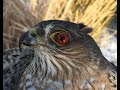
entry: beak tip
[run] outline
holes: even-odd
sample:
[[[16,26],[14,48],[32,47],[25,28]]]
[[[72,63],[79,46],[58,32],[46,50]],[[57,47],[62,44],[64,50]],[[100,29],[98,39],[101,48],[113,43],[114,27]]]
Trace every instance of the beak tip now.
[[[21,48],[21,46],[25,40],[29,35],[29,32],[26,32],[20,37],[19,42],[19,48]]]

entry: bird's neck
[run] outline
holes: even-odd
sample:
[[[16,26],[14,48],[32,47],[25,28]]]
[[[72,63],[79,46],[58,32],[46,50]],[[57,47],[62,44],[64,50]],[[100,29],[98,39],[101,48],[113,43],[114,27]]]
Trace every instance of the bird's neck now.
[[[70,80],[72,80],[72,78],[86,78],[89,76],[87,75],[92,76],[93,76],[97,74],[98,71],[96,70],[99,70],[98,66],[94,63],[90,62],[92,63],[89,63],[90,60],[86,60],[89,58],[85,57],[83,57],[85,58],[80,60],[84,61],[83,63],[78,61],[81,61],[79,60],[74,61],[76,60],[71,61],[73,62],[69,61],[66,57],[66,61],[62,61],[62,60],[60,61],[56,59],[52,56],[51,55],[51,54],[44,52],[36,52],[34,56],[33,60],[30,65],[29,68],[30,68],[29,71],[30,69],[33,76],[34,74],[34,73],[38,75],[38,76],[42,78],[43,76],[43,78],[46,77],[54,79],[65,80],[65,79]],[[64,56],[63,58],[65,58]]]

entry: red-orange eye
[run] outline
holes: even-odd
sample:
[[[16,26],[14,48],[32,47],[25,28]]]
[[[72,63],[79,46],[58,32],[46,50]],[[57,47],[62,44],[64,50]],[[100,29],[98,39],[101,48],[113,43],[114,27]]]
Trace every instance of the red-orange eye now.
[[[53,40],[57,45],[62,46],[67,45],[69,41],[69,37],[68,34],[67,34],[64,32],[56,32],[58,33],[54,33],[53,36]]]

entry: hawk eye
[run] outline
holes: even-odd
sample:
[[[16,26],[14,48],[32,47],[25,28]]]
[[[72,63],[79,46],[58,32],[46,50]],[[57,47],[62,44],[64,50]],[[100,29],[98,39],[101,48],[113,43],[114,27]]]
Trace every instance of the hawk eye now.
[[[69,35],[65,32],[56,32],[52,34],[51,37],[54,42],[59,46],[64,46],[68,44],[69,42]]]

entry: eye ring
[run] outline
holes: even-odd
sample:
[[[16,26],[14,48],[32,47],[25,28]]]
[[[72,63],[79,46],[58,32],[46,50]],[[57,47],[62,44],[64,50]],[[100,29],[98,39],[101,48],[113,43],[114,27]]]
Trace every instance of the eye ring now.
[[[69,35],[65,32],[61,31],[57,31],[59,32],[55,32],[50,35],[50,37],[54,43],[58,45],[59,46],[64,46],[68,44],[70,39]]]

